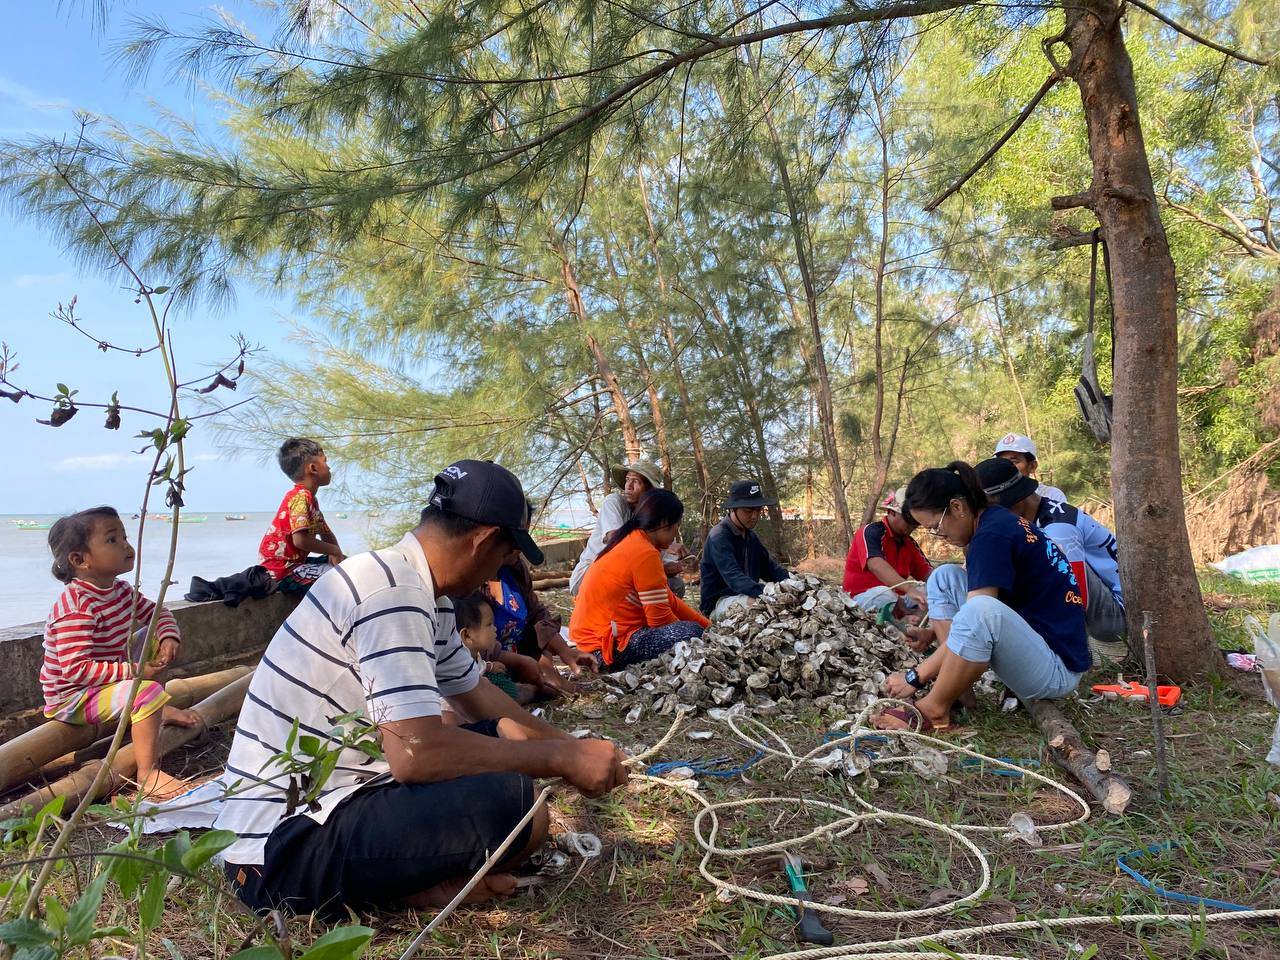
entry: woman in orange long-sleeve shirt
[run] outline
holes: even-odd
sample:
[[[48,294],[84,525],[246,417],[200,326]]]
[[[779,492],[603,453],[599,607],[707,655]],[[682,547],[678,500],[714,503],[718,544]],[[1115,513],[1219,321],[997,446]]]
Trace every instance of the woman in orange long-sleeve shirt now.
[[[615,669],[657,657],[680,641],[700,635],[710,621],[678,598],[669,589],[661,554],[675,540],[683,513],[683,503],[669,491],[658,489],[650,491],[640,500],[631,519],[612,534],[606,546],[590,566],[578,592],[569,627],[570,639],[582,650],[592,653],[606,669]]]

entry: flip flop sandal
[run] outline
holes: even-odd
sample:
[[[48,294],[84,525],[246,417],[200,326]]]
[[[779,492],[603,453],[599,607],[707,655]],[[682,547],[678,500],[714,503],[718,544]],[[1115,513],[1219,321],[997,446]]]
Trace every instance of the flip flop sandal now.
[[[923,733],[943,733],[957,730],[955,726],[951,724],[936,726],[926,718],[904,707],[889,707],[870,719],[875,726],[876,720],[883,717],[890,717],[901,722],[904,726],[900,728],[896,727],[876,727],[880,729],[905,729],[911,731]]]

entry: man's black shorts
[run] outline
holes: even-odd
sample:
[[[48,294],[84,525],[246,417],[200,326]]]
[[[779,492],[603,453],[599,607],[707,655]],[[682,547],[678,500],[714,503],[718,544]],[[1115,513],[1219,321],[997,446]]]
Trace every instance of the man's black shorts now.
[[[405,898],[453,878],[467,878],[479,868],[534,803],[534,785],[528,776],[513,773],[488,773],[428,784],[385,783],[360,789],[346,798],[321,825],[304,814],[285,819],[268,837],[263,866],[226,863],[226,874],[240,900],[256,910],[282,909],[296,914],[313,913],[328,921],[345,919],[346,909],[396,909]],[[509,849],[516,853],[528,844],[533,824],[526,825]]]

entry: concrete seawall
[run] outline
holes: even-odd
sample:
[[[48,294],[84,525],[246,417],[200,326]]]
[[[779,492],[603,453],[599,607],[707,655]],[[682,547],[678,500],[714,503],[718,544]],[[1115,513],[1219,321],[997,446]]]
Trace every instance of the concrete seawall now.
[[[300,595],[275,594],[262,600],[247,600],[234,609],[219,602],[194,604],[181,601],[168,604],[181,630],[183,641],[180,661],[176,666],[176,675],[192,675],[214,669],[230,660],[251,657],[261,651],[287,615],[298,603]],[[3,656],[4,671],[0,678],[0,716],[24,713],[42,707],[43,699],[39,678],[43,657],[43,621],[0,629],[0,650]],[[21,731],[10,728],[3,733],[9,737]]]
[[[174,676],[194,675],[218,669],[232,662],[250,662],[262,651],[285,618],[299,602],[300,595],[277,594],[262,600],[247,600],[234,609],[219,602],[194,604],[183,601],[168,602],[183,636],[181,660],[175,667]],[[0,680],[0,740],[12,737],[39,723],[43,697],[38,677],[43,661],[43,621],[0,629],[0,662],[4,663]],[[585,543],[585,537],[541,542],[547,567],[574,562]]]

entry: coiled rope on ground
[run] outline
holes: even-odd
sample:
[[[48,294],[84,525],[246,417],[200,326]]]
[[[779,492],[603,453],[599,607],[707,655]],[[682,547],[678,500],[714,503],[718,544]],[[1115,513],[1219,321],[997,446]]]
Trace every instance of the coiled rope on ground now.
[[[865,910],[805,900],[803,909],[850,918],[903,921],[945,915],[980,899],[990,888],[992,873],[988,857],[969,835],[1005,833],[1006,826],[979,824],[945,824],[876,807],[849,787],[856,809],[832,802],[800,796],[765,796],[723,801],[710,801],[693,782],[633,773],[630,781],[646,786],[657,786],[691,798],[702,807],[693,820],[694,837],[703,853],[698,872],[714,887],[743,898],[786,907],[798,906],[797,898],[780,896],[724,880],[709,869],[716,857],[730,860],[775,854],[824,839],[833,840],[877,824],[901,823],[944,836],[962,847],[976,862],[980,877],[972,892],[933,906],[901,910]],[[1185,925],[1259,919],[1280,919],[1280,908],[1209,913],[1143,913],[1044,918],[941,930],[926,934],[827,947],[814,947],[769,955],[764,960],[1023,960],[1006,954],[939,952],[937,946],[1020,932],[1136,924]],[[818,756],[870,735],[929,746],[939,752],[960,754],[1018,774],[1062,793],[1080,810],[1071,820],[1034,825],[1037,831],[1065,830],[1087,821],[1091,808],[1080,794],[1055,779],[1004,759],[988,756],[962,745],[910,730],[878,730],[868,724],[869,717],[889,703],[916,709],[908,702],[883,699],[861,711],[845,735],[821,743],[804,753],[797,753],[783,737],[756,718],[730,713],[722,720],[735,737],[758,752],[790,764],[784,780],[805,767],[826,770]],[[841,816],[800,836],[744,847],[721,847],[717,842],[723,811],[771,805],[824,810]],[[540,793],[529,813],[448,906],[426,927],[400,959],[407,960],[484,876],[550,794],[549,786]],[[680,711],[661,740],[626,762],[638,768],[673,740],[688,712]],[[924,763],[930,758],[917,752],[871,758],[867,767]],[[765,740],[748,734],[742,726],[763,731]]]

